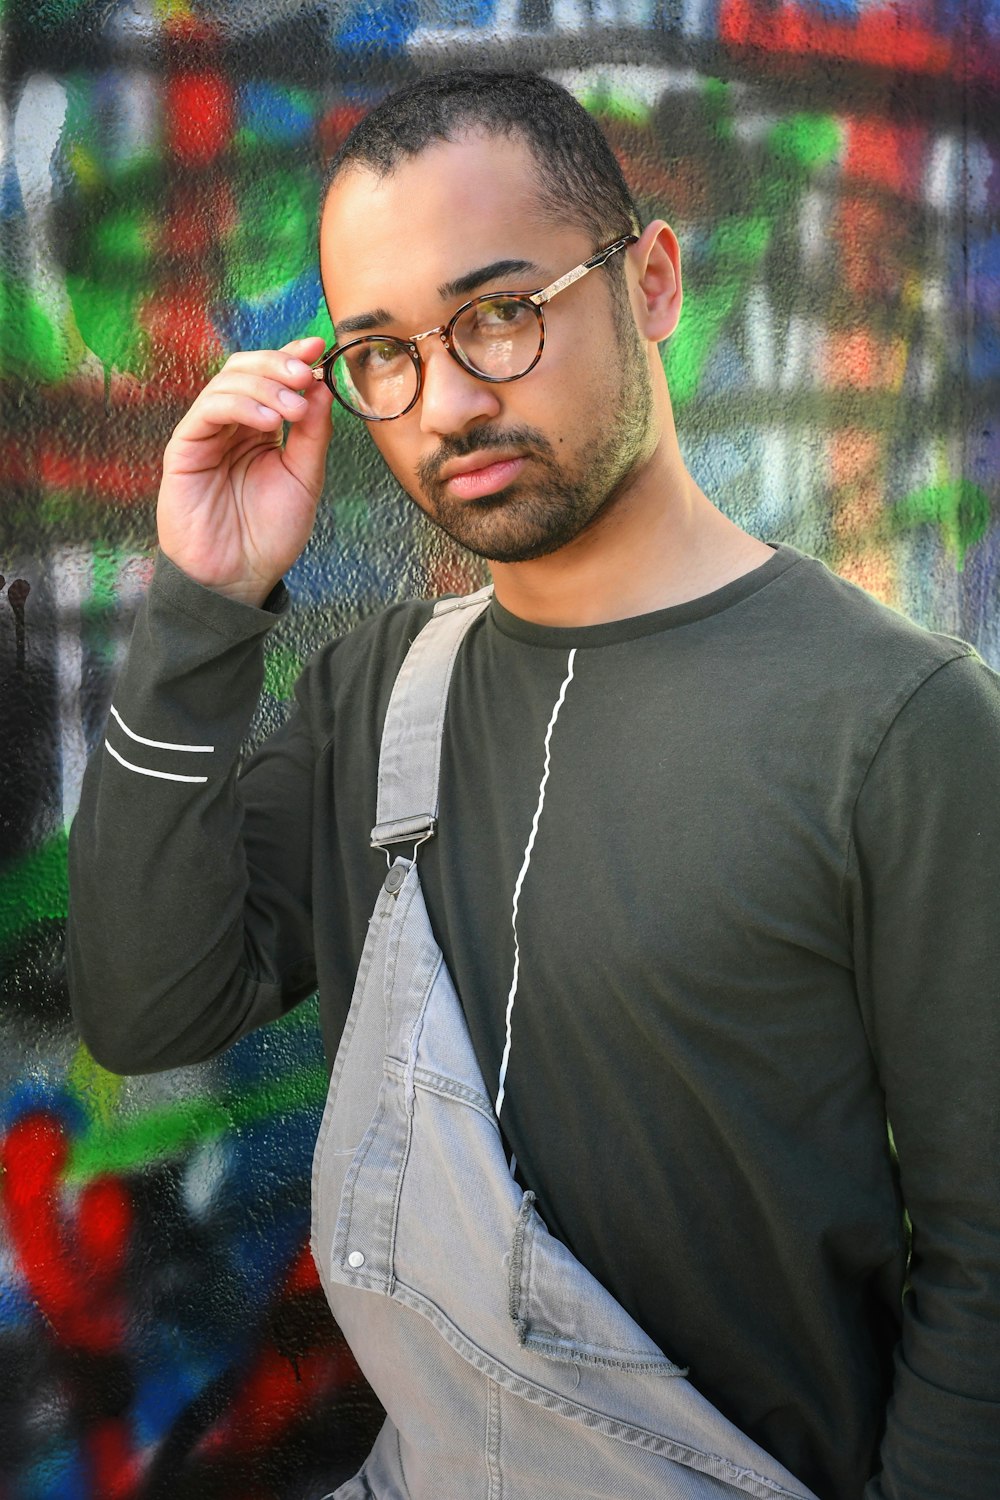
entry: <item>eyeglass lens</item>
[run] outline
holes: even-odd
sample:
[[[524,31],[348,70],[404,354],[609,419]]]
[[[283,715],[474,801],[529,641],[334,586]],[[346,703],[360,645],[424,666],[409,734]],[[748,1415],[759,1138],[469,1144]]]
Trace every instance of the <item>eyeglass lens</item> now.
[[[534,304],[526,298],[500,297],[479,299],[463,312],[452,329],[452,344],[460,362],[474,374],[498,381],[513,380],[526,373],[535,361],[542,345],[542,325]],[[360,416],[385,420],[402,414],[414,400],[418,386],[418,369],[407,343],[388,336],[372,337],[355,341],[333,361],[330,379],[340,399]]]

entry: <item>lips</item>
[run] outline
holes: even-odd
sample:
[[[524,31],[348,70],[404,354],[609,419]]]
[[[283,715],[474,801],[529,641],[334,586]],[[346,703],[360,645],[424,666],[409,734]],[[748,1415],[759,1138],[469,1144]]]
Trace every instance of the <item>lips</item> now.
[[[484,463],[479,455],[474,455],[470,458],[447,466],[447,471],[441,475],[441,480],[449,494],[460,499],[477,498],[494,493],[505,487],[520,471],[526,461],[523,457],[497,459]]]

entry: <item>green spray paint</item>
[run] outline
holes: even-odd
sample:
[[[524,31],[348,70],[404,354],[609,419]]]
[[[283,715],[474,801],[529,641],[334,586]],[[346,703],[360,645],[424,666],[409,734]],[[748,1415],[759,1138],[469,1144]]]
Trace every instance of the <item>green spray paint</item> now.
[[[239,211],[237,226],[223,245],[226,294],[240,301],[266,303],[290,285],[315,261],[316,185],[315,175],[304,167],[292,167],[283,161],[280,167],[265,164],[273,159],[273,150],[258,143],[252,131],[240,132],[243,149],[237,184]],[[334,340],[333,329],[321,292],[317,287],[315,308],[308,320],[298,320],[293,332],[295,337],[320,336],[328,347]]]
[[[640,99],[624,91],[611,88],[606,84],[598,83],[584,90],[579,96],[579,102],[591,113],[616,122],[646,127],[649,123],[653,109]]]
[[[77,273],[67,273],[67,289],[82,340],[108,370],[115,369],[137,375],[145,374],[148,364],[149,338],[139,324],[139,309],[147,291],[146,285],[106,283],[93,279],[89,272]]]
[[[942,539],[953,559],[958,572],[963,570],[968,550],[983,538],[990,526],[991,506],[988,494],[979,485],[964,479],[958,479],[927,486],[912,492],[894,505],[889,513],[890,523],[897,531],[907,531],[929,524],[940,526]]]
[[[100,543],[94,549],[92,557],[91,590],[81,607],[81,638],[87,650],[107,663],[113,662],[115,651],[115,638],[108,626],[114,618],[118,603],[117,586],[121,569],[126,560],[133,555],[135,551]]]
[[[101,1067],[93,1058],[85,1046],[80,1045],[67,1071],[66,1080],[69,1090],[82,1105],[91,1124],[107,1129],[111,1127],[116,1116],[124,1085],[124,1079]]]
[[[761,180],[758,205],[752,214],[727,216],[709,238],[699,287],[685,294],[685,304],[680,326],[661,352],[675,409],[681,407],[696,395],[705,368],[737,304],[748,289],[768,249],[781,214],[787,214],[789,192],[803,192],[811,176],[831,162],[840,148],[840,129],[831,117],[801,114],[775,125],[766,139],[770,168]],[[713,118],[713,131],[724,138],[732,132],[725,110],[729,92],[716,80],[710,80],[704,94]]]
[[[307,324],[296,332],[296,336],[303,338],[313,336],[322,337],[327,348],[331,347],[335,341],[334,331],[324,299],[320,293],[315,314]]]
[[[303,168],[263,167],[255,158],[260,153],[254,153],[241,165],[241,179],[238,191],[239,214],[237,226],[225,245],[227,293],[239,299],[251,301],[272,294],[298,276],[315,258],[315,209],[316,187],[314,175]]]
[[[0,951],[4,951],[39,922],[65,919],[68,901],[67,859],[68,839],[65,832],[60,832],[35,850],[10,862],[0,874]]]
[[[90,595],[85,607],[102,614],[115,607],[117,597],[116,588],[119,572],[128,554],[121,548],[105,546],[96,546],[93,551]]]
[[[0,375],[40,384],[51,384],[65,378],[78,363],[84,352],[83,345],[71,318],[49,309],[27,284],[20,283],[12,277],[0,277]]]
[[[329,1085],[326,1067],[320,1064],[297,1069],[253,1090],[227,1093],[218,1097],[185,1100],[150,1111],[134,1120],[95,1118],[88,1132],[75,1142],[67,1172],[68,1183],[78,1184],[100,1174],[135,1171],[154,1161],[180,1154],[209,1139],[302,1110],[319,1110]]]
[[[283,646],[277,646],[267,651],[265,656],[264,679],[264,688],[275,697],[284,700],[291,698],[295,683],[302,670],[303,661],[300,655],[293,650]]]
[[[777,159],[791,162],[803,171],[813,173],[831,163],[839,152],[841,139],[839,126],[833,117],[799,114],[777,123],[769,135],[769,148]]]
[[[94,115],[97,106],[93,79],[79,74],[66,79],[68,103],[61,147],[62,171],[70,184],[68,197],[79,218],[73,238],[74,259],[66,274],[66,286],[81,339],[108,370],[116,369],[139,375],[147,369],[148,339],[140,324],[140,308],[154,287],[152,253],[156,227],[148,205],[158,200],[159,185],[153,160],[140,154],[119,162],[107,160],[95,145]]]

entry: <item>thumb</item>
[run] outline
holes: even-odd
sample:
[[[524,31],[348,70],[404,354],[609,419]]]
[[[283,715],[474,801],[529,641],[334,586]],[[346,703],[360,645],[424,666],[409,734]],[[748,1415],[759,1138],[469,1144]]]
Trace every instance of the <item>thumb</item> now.
[[[308,408],[304,415],[289,426],[284,448],[284,462],[286,467],[310,492],[318,494],[323,482],[326,455],[332,434],[331,408],[333,404],[333,396],[324,382],[317,381],[304,392]]]

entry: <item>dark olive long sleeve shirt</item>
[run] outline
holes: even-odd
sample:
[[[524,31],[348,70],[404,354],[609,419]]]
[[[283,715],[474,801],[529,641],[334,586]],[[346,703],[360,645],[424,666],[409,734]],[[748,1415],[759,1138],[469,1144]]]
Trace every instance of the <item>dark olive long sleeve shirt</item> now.
[[[453,677],[443,751],[439,834],[418,853],[432,921],[458,988],[485,1079],[495,1094],[517,941],[519,970],[503,1116],[505,1134],[547,1223],[716,1405],[827,1500],[996,1500],[1000,1480],[1000,681],[965,643],[921,630],[792,548],[780,547],[764,566],[703,598],[634,619],[578,629],[545,629],[514,618],[494,601],[464,643]],[[385,861],[370,849],[379,736],[392,681],[430,605],[397,605],[321,651],[301,676],[294,714],[237,778],[238,753],[259,692],[268,615],[204,591],[162,559],[139,617],[103,745],[89,767],[71,846],[70,972],[78,1023],[97,1058],[116,1071],[149,1071],[204,1059],[319,989],[324,1040],[332,1063]],[[903,1206],[913,1224],[909,1272]]]

